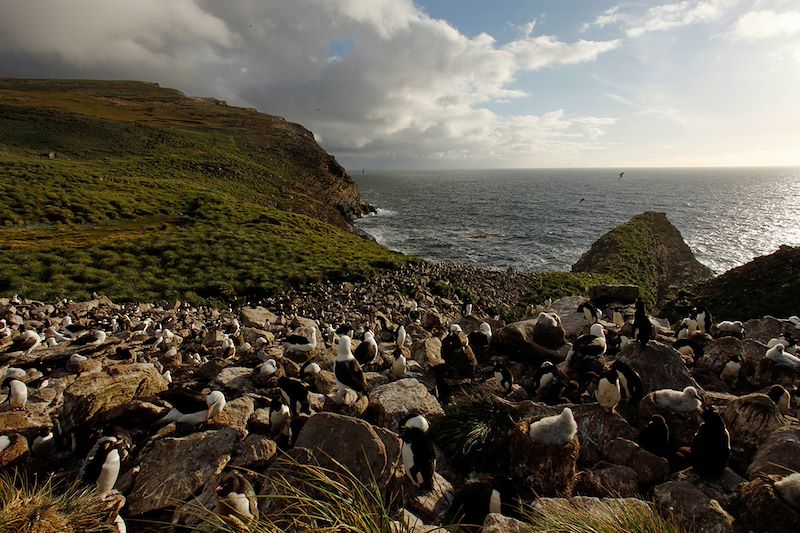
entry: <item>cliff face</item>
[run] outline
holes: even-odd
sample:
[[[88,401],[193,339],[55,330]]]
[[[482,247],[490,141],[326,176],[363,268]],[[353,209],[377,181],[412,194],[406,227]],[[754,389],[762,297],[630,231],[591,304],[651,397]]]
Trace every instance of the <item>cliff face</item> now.
[[[676,293],[678,289],[713,276],[713,272],[707,267],[698,262],[678,230],[668,220],[665,213],[645,212],[618,226],[601,237],[591,247],[572,267],[572,272],[591,272],[610,275],[621,282],[639,285],[646,300],[650,305],[659,306]]]
[[[369,206],[346,171],[316,143],[311,132],[282,118],[228,105],[213,98],[190,98],[173,89],[162,88],[152,83],[124,81],[0,79],[0,147],[45,156],[52,151],[58,159],[91,160],[132,156],[156,160],[164,167],[203,173],[212,181],[241,183],[256,193],[263,192],[258,203],[303,214],[343,228],[349,228],[353,219],[365,213]]]
[[[800,247],[782,246],[772,254],[755,258],[750,262],[730,270],[715,278],[701,282],[682,292],[665,307],[665,312],[673,316],[683,316],[686,309],[697,304],[704,305],[709,309],[716,320],[746,320],[770,315],[778,317],[800,315]]]

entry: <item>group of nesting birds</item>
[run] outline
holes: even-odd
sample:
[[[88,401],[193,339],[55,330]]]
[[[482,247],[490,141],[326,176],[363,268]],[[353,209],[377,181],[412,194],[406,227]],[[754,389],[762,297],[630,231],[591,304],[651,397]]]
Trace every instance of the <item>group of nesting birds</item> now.
[[[192,432],[223,411],[227,401],[223,392],[209,387],[217,373],[229,365],[248,366],[269,410],[270,432],[283,450],[292,446],[305,422],[326,399],[338,405],[350,405],[368,391],[364,368],[385,373],[391,380],[411,376],[425,378],[425,370],[410,357],[410,345],[419,338],[421,309],[413,300],[397,305],[392,326],[375,319],[359,324],[327,322],[322,318],[291,331],[289,317],[280,316],[281,345],[263,336],[245,341],[237,313],[181,306],[169,312],[137,311],[135,306],[117,306],[81,319],[69,315],[67,301],[35,313],[32,305],[18,298],[5,308],[6,316],[0,320],[0,339],[6,368],[1,383],[8,409],[25,410],[29,391],[45,388],[54,376],[101,371],[96,353],[109,353],[109,358],[153,364],[171,385],[161,396],[166,410],[147,427],[87,427],[77,424],[65,434],[55,413],[52,427],[30,440],[31,453],[41,458],[65,449],[81,462],[79,477],[103,495],[111,495],[121,468],[134,449],[158,435],[159,428],[174,422],[178,432]],[[608,322],[590,302],[579,306],[590,331],[574,340],[564,362],[545,361],[537,367],[514,365],[497,342],[487,320],[466,334],[458,323],[452,323],[442,337],[441,364],[432,367],[431,393],[445,406],[457,386],[484,381],[499,394],[516,394],[551,405],[595,402],[611,413],[623,402],[634,407],[646,394],[639,372],[613,356],[629,343],[639,343],[642,349],[658,335],[640,299],[630,321],[619,311],[611,311]],[[638,437],[642,448],[679,464],[690,464],[703,477],[720,476],[730,457],[730,436],[720,415],[705,402],[694,386],[679,390],[656,390],[655,403],[676,412],[702,411],[703,421],[689,450],[670,450],[669,428],[663,417],[655,414]],[[399,422],[402,466],[409,480],[422,490],[432,490],[436,461],[430,423],[422,414],[410,413]],[[712,323],[710,312],[700,308],[678,325],[674,347],[684,355],[701,356],[706,337],[714,330],[715,335],[742,335],[741,322]],[[219,483],[217,513],[245,523],[259,518],[254,489],[243,475],[233,471]],[[467,517],[474,509],[496,512],[506,509],[512,494],[508,480],[498,476],[488,488],[468,485],[456,496]],[[560,414],[530,424],[530,439],[545,444],[564,443],[578,430],[570,408],[566,406]],[[794,335],[798,330],[787,328],[782,337],[770,341],[766,359],[800,370]],[[800,406],[798,387],[790,391],[776,385],[769,396],[789,410]],[[326,396],[319,392],[317,380],[323,369],[334,372],[336,390]],[[742,364],[734,358],[726,364],[720,379],[735,385]],[[546,302],[536,321],[560,328],[561,319]],[[59,346],[74,348],[67,359],[43,356]],[[332,363],[315,355],[328,349],[337,353]],[[800,479],[784,483],[787,495],[798,489]],[[0,436],[0,453],[11,444],[8,435]],[[472,317],[472,305],[463,306],[462,317]],[[128,344],[111,349],[114,339]],[[118,515],[116,525],[124,532],[124,523]],[[800,319],[789,322],[800,329]],[[168,363],[180,356],[181,364]],[[209,334],[222,331],[221,339]]]

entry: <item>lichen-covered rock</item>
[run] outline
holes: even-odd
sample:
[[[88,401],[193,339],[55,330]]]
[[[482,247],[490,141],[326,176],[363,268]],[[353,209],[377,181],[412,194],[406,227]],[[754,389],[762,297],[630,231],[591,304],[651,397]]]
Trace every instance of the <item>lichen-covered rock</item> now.
[[[23,410],[9,410],[7,404],[4,408],[0,408],[0,430],[3,434],[18,433],[25,437],[32,438],[42,430],[52,427],[52,421],[50,417],[50,410],[48,405],[44,403],[33,403],[29,401]]]
[[[151,448],[144,450],[139,472],[135,479],[133,487],[128,497],[128,511],[131,516],[137,516],[151,511],[173,506],[177,501],[184,500],[198,491],[215,475],[221,472],[230,459],[235,444],[241,437],[240,433],[231,429],[222,429],[201,432],[180,438],[166,438],[155,441]]]
[[[398,431],[398,421],[404,416],[410,413],[422,414],[427,417],[441,416],[445,413],[438,401],[430,394],[425,386],[416,379],[412,378],[405,378],[376,388],[369,393],[369,410],[374,415],[376,423],[393,431]]]
[[[113,419],[127,403],[135,399],[148,399],[167,389],[168,383],[151,364],[128,364],[108,367],[105,372],[78,377],[64,392],[64,405],[60,421],[65,432],[77,424],[90,424]]]
[[[238,430],[246,435],[249,420],[254,411],[254,400],[248,396],[244,396],[227,402],[223,411],[208,421],[206,426],[210,429],[216,429],[228,427]]]
[[[247,327],[257,328],[263,330],[268,328],[270,324],[275,324],[277,321],[277,316],[263,307],[258,306],[254,308],[245,307],[241,311],[242,324]]]
[[[666,516],[676,516],[687,526],[696,528],[705,532],[724,533],[733,532],[733,517],[724,510],[717,500],[711,499],[698,488],[686,481],[671,481],[654,487],[653,499],[660,513]]]
[[[214,379],[212,383],[213,387],[222,389],[226,392],[237,394],[243,394],[256,391],[256,387],[252,379],[253,369],[245,367],[230,366],[221,370]]]
[[[731,462],[735,469],[743,472],[750,463],[757,450],[773,431],[788,424],[788,420],[782,415],[777,407],[767,395],[756,393],[740,397],[730,402],[721,414],[731,437]]]
[[[234,456],[229,465],[233,467],[245,468],[251,470],[259,471],[265,468],[272,462],[276,455],[278,450],[277,445],[274,441],[263,435],[251,434],[237,444],[234,449]]]
[[[774,474],[783,475],[789,472],[800,472],[800,427],[793,425],[786,427],[781,427],[773,431],[766,436],[758,449],[752,462],[747,469],[747,477],[753,479],[763,474]]]

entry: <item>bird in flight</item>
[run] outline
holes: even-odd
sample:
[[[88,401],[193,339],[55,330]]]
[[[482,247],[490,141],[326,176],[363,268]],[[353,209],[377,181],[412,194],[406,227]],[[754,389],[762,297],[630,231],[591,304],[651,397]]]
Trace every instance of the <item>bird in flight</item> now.
[[[579,205],[586,200],[584,199],[586,198],[581,198],[579,202]]]
[[[617,179],[622,179],[622,177],[624,173],[624,171],[619,173],[619,178]]]

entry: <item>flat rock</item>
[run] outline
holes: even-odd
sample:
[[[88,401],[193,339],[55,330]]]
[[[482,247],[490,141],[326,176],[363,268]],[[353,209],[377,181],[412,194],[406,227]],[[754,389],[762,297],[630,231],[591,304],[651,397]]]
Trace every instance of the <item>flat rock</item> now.
[[[243,326],[265,330],[272,324],[277,323],[277,316],[273,313],[262,307],[259,306],[254,308],[245,308],[241,310],[241,316]]]
[[[39,430],[52,427],[52,423],[49,406],[44,403],[36,403],[28,402],[23,410],[18,411],[9,409],[8,404],[0,407],[0,430],[3,434],[18,433],[28,438],[32,438],[37,434]]]
[[[243,394],[256,391],[256,387],[251,377],[253,373],[253,369],[245,367],[240,367],[233,366],[222,369],[212,382],[212,387],[222,388],[226,392],[239,394]]]
[[[760,319],[753,319],[749,320],[743,324],[746,337],[765,344],[770,340],[781,335],[784,330],[784,322],[771,316],[765,316]]]
[[[221,472],[230,459],[235,444],[241,437],[240,433],[231,429],[221,429],[201,432],[180,438],[166,438],[155,441],[151,449],[145,451],[133,488],[128,497],[128,511],[131,516],[136,516],[155,510],[174,506],[177,500],[185,500],[202,488],[213,476]]]
[[[426,387],[415,378],[406,378],[380,386],[371,391],[369,395],[369,410],[374,415],[376,424],[397,432],[399,419],[410,413],[421,414],[429,418],[443,415],[444,411],[436,398],[429,393]]]
[[[91,424],[112,419],[128,403],[135,399],[148,399],[167,389],[168,383],[150,363],[110,366],[105,372],[78,377],[64,392],[64,405],[60,421],[65,431],[78,424]]]

